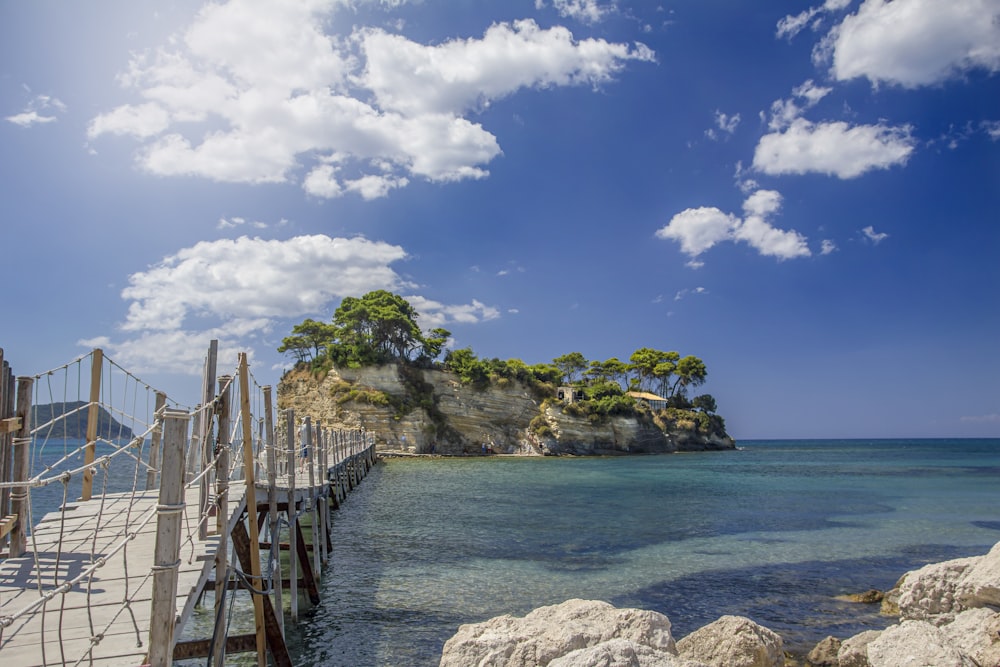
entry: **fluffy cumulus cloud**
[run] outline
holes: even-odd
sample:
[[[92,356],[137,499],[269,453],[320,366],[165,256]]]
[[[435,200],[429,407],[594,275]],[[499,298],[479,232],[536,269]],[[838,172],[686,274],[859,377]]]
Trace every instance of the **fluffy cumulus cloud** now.
[[[699,267],[703,264],[697,257],[717,244],[727,241],[747,243],[762,255],[775,257],[782,260],[811,255],[805,237],[793,230],[780,230],[771,224],[770,219],[780,211],[782,199],[780,193],[772,190],[756,190],[743,203],[744,216],[740,217],[713,207],[690,208],[673,216],[669,223],[656,232],[657,238],[679,242],[682,251],[691,258],[688,266]]]
[[[753,159],[753,168],[770,175],[822,173],[845,179],[854,178],[874,169],[885,169],[906,163],[915,148],[910,126],[891,126],[880,123],[855,125],[842,121],[813,122],[804,118],[803,113],[814,106],[830,92],[829,88],[817,86],[810,80],[794,89],[792,98],[774,101],[767,126],[771,131],[759,140]]]
[[[96,341],[124,365],[139,371],[199,372],[202,351],[211,339],[218,339],[223,349],[252,351],[253,343],[275,330],[288,331],[295,320],[306,316],[328,318],[340,297],[361,295],[374,289],[411,290],[414,286],[401,278],[391,266],[408,256],[400,246],[358,238],[336,238],[315,234],[280,241],[246,237],[198,243],[164,259],[157,265],[131,275],[121,296],[130,303],[125,321],[120,326],[125,339]],[[500,312],[475,300],[469,305],[445,305],[419,297],[409,297],[428,324],[436,327],[451,322],[473,323],[498,317]]]
[[[817,173],[833,175],[843,179],[854,178],[874,169],[884,169],[906,163],[914,149],[915,143],[909,127],[892,127],[881,124],[852,126],[843,121],[814,123],[799,117],[783,130],[763,136],[756,147],[753,162],[754,168],[771,175]]]
[[[824,40],[817,52],[817,60],[832,60],[831,73],[838,81],[864,77],[874,84],[887,83],[911,88],[936,83],[971,70],[981,69],[993,74],[1000,69],[1000,0],[865,0],[856,12],[846,17]]]
[[[232,0],[203,7],[187,30],[161,49],[135,55],[119,81],[138,98],[93,117],[87,132],[91,143],[106,135],[125,135],[139,142],[138,163],[145,170],[162,175],[194,175],[218,181],[254,183],[299,182],[309,195],[326,198],[355,193],[366,199],[380,198],[418,178],[446,182],[487,176],[486,165],[501,152],[497,138],[467,115],[523,88],[580,85],[596,86],[611,80],[631,60],[654,60],[649,48],[594,39],[577,40],[563,27],[543,29],[530,20],[494,24],[480,38],[456,39],[429,47],[380,28],[353,27],[339,0]],[[593,2],[561,3],[585,14]]]

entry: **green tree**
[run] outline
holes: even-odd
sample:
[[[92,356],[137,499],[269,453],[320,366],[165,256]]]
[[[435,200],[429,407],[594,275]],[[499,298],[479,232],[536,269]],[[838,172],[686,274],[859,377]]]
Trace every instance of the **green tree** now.
[[[483,385],[489,381],[487,365],[477,358],[470,347],[449,351],[446,355],[444,363],[446,368],[459,376],[460,381],[464,384]]]
[[[588,368],[588,362],[581,352],[572,352],[553,359],[553,363],[561,372],[566,384],[573,384],[581,373]]]
[[[674,351],[667,352],[645,347],[636,350],[630,357],[630,368],[636,375],[629,384],[643,391],[655,391],[662,395],[669,386],[669,380],[680,357],[679,353]]]
[[[312,359],[318,359],[323,356],[328,345],[336,339],[337,329],[332,325],[320,322],[308,318],[294,326],[291,335],[284,338],[278,352],[284,353],[291,352],[298,361],[308,361]]]
[[[378,290],[367,293],[360,298],[345,297],[334,314],[333,321],[338,330],[339,343],[347,348],[342,351],[349,361],[360,363],[377,363],[396,359],[409,360],[412,352],[423,347],[424,340],[416,321],[417,313],[411,304],[402,297],[384,290]]]
[[[451,332],[443,328],[435,328],[423,336],[423,343],[422,354],[428,361],[432,361],[439,357],[451,336]]]
[[[699,409],[708,414],[716,413],[717,405],[715,398],[709,394],[703,394],[693,398],[691,402],[694,408]]]
[[[671,393],[680,392],[678,393],[685,394],[688,387],[699,386],[704,383],[707,378],[707,369],[703,361],[699,358],[692,355],[688,355],[678,361],[675,372],[677,377],[671,389]]]

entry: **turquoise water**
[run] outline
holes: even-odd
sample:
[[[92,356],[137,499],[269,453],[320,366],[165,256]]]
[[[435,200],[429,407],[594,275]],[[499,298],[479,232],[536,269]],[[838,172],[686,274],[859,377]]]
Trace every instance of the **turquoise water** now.
[[[367,666],[437,666],[442,646],[459,625],[506,613],[521,615],[539,606],[579,597],[656,610],[670,617],[676,639],[726,613],[745,615],[783,635],[788,649],[803,654],[826,635],[845,636],[887,624],[875,607],[839,602],[835,595],[891,587],[903,572],[933,561],[986,552],[1000,537],[1000,440],[746,441],[741,451],[612,458],[497,458],[389,460],[377,466],[334,516],[332,571],[324,577],[322,605],[308,612],[288,639],[300,664]]]

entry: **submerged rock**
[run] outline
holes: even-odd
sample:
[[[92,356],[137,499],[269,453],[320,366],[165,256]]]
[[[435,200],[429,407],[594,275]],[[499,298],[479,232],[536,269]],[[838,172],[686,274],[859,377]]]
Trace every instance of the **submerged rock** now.
[[[874,589],[869,590],[861,593],[847,594],[841,598],[851,602],[866,604],[882,603],[886,595],[881,591]]]

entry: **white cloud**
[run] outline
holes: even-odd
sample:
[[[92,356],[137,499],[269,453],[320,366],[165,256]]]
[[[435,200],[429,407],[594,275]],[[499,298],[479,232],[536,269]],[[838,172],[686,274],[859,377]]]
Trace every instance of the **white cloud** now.
[[[657,238],[680,242],[682,252],[692,257],[697,257],[718,243],[732,239],[732,229],[739,223],[739,219],[714,207],[701,207],[685,210],[675,215],[667,225],[658,230],[655,234]]]
[[[57,98],[46,95],[37,95],[29,102],[24,111],[20,113],[5,117],[5,120],[21,127],[27,128],[37,124],[46,124],[58,121],[57,116],[38,113],[51,109],[64,113],[67,109],[66,105]]]
[[[416,295],[404,297],[415,308],[419,315],[418,323],[424,330],[440,327],[444,327],[453,323],[472,324],[495,319],[500,316],[500,312],[497,308],[486,305],[474,299],[471,304],[448,305]]]
[[[716,110],[714,116],[716,127],[706,130],[705,134],[712,140],[717,140],[722,137],[715,131],[717,129],[726,135],[731,136],[735,131],[741,121],[741,117],[739,113],[734,114],[731,116]]]
[[[361,294],[374,289],[397,289],[405,284],[389,265],[407,257],[401,247],[360,238],[348,239],[314,235],[296,237],[283,241],[245,237],[198,243],[164,259],[160,264],[130,276],[121,297],[131,301],[123,330],[132,331],[182,329],[189,320],[205,315],[226,319],[250,319],[262,317],[289,317],[321,311],[333,298]]]
[[[814,30],[819,27],[823,14],[844,9],[850,4],[851,0],[827,0],[823,5],[811,8],[796,15],[787,15],[778,22],[776,36],[779,38],[786,37],[790,39],[796,35],[808,25],[812,25]]]
[[[235,358],[237,350],[253,351],[253,344],[278,327],[280,319],[310,316],[328,317],[341,297],[361,295],[376,289],[400,291],[414,288],[390,266],[408,257],[400,246],[358,238],[348,239],[315,234],[281,241],[247,237],[198,243],[143,271],[131,275],[121,297],[130,302],[126,318],[120,327],[124,340],[101,339],[100,344],[121,363],[138,371],[200,372],[203,351],[213,338]],[[418,296],[408,298],[421,314],[420,325],[430,328],[451,322],[474,323],[499,317],[499,311],[476,300],[466,305],[446,305]]]
[[[596,0],[553,0],[552,4],[561,16],[575,19],[585,23],[597,23],[606,15],[615,10],[615,4],[602,5]],[[543,0],[536,0],[535,7],[541,9],[545,4]]]
[[[757,190],[745,200],[743,206],[745,215],[743,219],[714,207],[687,209],[675,215],[668,224],[656,232],[656,238],[680,242],[682,252],[693,258],[687,265],[692,268],[700,268],[703,264],[698,257],[713,246],[725,241],[741,241],[756,249],[761,255],[772,256],[782,259],[811,256],[804,236],[793,230],[780,230],[771,225],[768,218],[780,211],[781,196],[778,192],[770,190]]]
[[[487,177],[486,165],[501,153],[496,136],[464,116],[475,109],[524,88],[575,85],[595,86],[611,80],[630,60],[654,60],[652,52],[643,45],[616,44],[597,39],[575,40],[566,28],[541,29],[531,20],[492,25],[480,39],[457,39],[429,47],[375,28],[355,28],[346,13],[343,22],[337,10],[348,5],[342,0],[233,0],[204,7],[188,28],[159,50],[136,54],[119,78],[122,85],[140,98],[95,116],[87,129],[91,141],[107,134],[131,136],[139,142],[138,165],[157,175],[193,175],[224,182],[275,183],[298,179],[307,194],[327,198],[356,193],[367,199],[386,196],[390,190],[406,186],[414,177],[443,182]]]
[[[873,226],[868,226],[862,229],[862,232],[869,241],[876,245],[890,236],[886,233],[880,232],[875,232]]]
[[[831,74],[838,80],[843,81],[861,77],[869,79],[874,86],[883,82],[911,88],[937,83],[971,70],[980,68],[992,73],[1000,71],[1000,0],[865,0],[856,13],[848,16],[826,38],[817,53],[817,59],[832,58]]]
[[[850,126],[845,122],[827,122],[815,123],[797,117],[782,131],[773,132],[762,137],[757,145],[753,161],[753,168],[770,175],[817,173],[824,173],[844,179],[854,178],[874,169],[887,169],[892,166],[905,164],[913,151],[915,143],[908,127],[891,127],[880,124]]]
[[[794,89],[792,99],[779,99],[772,103],[771,114],[768,124],[769,130],[778,131],[786,128],[802,115],[803,111],[816,105],[824,97],[831,92],[831,88],[818,86],[810,79]]]
[[[833,240],[825,239],[821,243],[821,255],[826,255],[830,254],[834,252],[838,249],[836,244]]]
[[[571,31],[559,26],[542,30],[533,20],[521,20],[510,23],[498,23],[488,28],[482,39],[457,39],[431,46],[415,43],[402,36],[375,29],[359,31],[358,36],[368,64],[359,80],[374,93],[381,107],[408,114],[433,113],[460,113],[490,104],[523,88],[541,88],[572,85],[596,85],[610,80],[629,60],[652,61],[655,56],[642,44],[632,47],[599,39],[574,40]]]
[[[1000,140],[1000,121],[983,121],[981,124],[981,128],[987,133],[991,140],[996,141]]]

